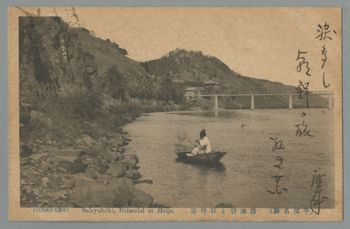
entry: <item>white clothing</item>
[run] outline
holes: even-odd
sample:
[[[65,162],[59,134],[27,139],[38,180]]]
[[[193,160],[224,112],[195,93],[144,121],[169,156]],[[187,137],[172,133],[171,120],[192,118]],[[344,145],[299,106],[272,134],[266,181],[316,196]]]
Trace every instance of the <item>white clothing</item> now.
[[[199,147],[197,147],[190,153],[193,155],[201,154],[206,153],[210,153],[211,151],[211,147],[209,139],[207,137],[203,137],[205,138],[199,140],[200,146],[202,147],[206,146],[206,147],[205,151],[200,150]]]
[[[211,147],[209,139],[206,137],[202,138],[204,139],[199,140],[200,144],[202,147],[205,146],[206,146],[205,154],[206,153],[211,153]]]

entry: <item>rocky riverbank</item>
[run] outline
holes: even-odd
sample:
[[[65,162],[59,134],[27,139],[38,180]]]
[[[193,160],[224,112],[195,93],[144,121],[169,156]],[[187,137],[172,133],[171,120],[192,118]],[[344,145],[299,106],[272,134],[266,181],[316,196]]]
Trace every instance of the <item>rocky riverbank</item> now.
[[[178,91],[172,84],[159,82],[151,77],[139,63],[126,57],[127,52],[116,44],[96,37],[84,28],[72,28],[58,17],[19,17],[19,87],[20,137],[20,198],[21,207],[105,207],[113,206],[130,207],[146,207],[152,205],[153,197],[134,188],[134,184],[142,182],[137,166],[138,158],[125,152],[123,148],[131,139],[121,130],[124,125],[133,121],[142,113],[167,111],[178,109],[178,105],[168,102],[155,102],[155,100],[182,100],[178,94],[171,95],[170,91]]]
[[[107,138],[95,139],[87,135],[77,140],[75,146],[70,148],[62,148],[57,143],[50,140],[32,142],[28,145],[21,145],[21,158],[20,162],[21,178],[20,182],[21,188],[21,207],[152,207],[153,201],[152,196],[140,190],[136,189],[134,185],[141,182],[152,183],[150,180],[141,180],[142,176],[138,171],[138,157],[127,153],[123,147],[131,141],[130,137],[126,134],[116,134],[116,138],[108,140]]]

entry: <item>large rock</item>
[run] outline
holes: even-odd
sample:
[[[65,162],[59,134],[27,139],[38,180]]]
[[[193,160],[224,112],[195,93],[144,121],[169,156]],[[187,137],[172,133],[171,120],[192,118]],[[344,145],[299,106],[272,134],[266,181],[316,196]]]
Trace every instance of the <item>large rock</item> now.
[[[136,155],[128,154],[124,154],[124,156],[123,160],[120,160],[119,162],[124,164],[128,169],[132,169],[136,167],[136,165],[139,161],[137,156]]]
[[[131,136],[127,134],[125,135],[122,136],[122,137],[124,141],[124,142],[128,142],[128,143],[132,141]]]
[[[116,161],[124,159],[124,157],[120,151],[118,150],[119,151],[115,150],[109,150],[105,152],[104,155],[108,160],[112,161]]]
[[[84,176],[85,174],[85,177],[95,180],[104,181],[104,176],[98,172],[96,171],[96,167],[94,167],[90,165],[89,165],[85,171]]]
[[[36,161],[42,160],[43,161],[47,160],[48,156],[48,153],[37,153],[33,154],[29,157],[35,160]]]
[[[111,189],[106,187],[103,183],[97,181],[91,180],[81,180],[76,183],[73,191],[71,195],[70,202],[71,207],[90,207],[94,208],[99,207],[114,207],[114,200],[117,195],[115,191]]]
[[[82,138],[77,140],[76,143],[79,147],[86,148],[91,148],[95,146],[96,144],[97,146],[97,142],[92,138],[88,135],[83,135],[83,137]]]
[[[123,154],[125,153],[125,148],[120,148],[119,151],[122,155]]]
[[[104,159],[99,159],[97,164],[98,168],[98,172],[102,174],[106,172],[109,168],[108,161]]]
[[[121,137],[117,139],[116,138],[108,140],[110,141],[108,142],[112,145],[119,146],[117,147],[122,147],[123,145],[123,140]]]
[[[47,158],[47,162],[50,162],[55,164],[59,164],[59,162],[63,161],[73,163],[76,159],[77,161],[77,157],[65,156],[51,156]]]
[[[60,161],[58,164],[68,172],[72,174],[80,173],[84,173],[88,165],[84,164],[81,159],[82,158],[78,158],[72,163],[68,161]]]
[[[62,177],[62,184],[60,185],[60,189],[72,189],[74,186],[74,181],[70,179],[65,179],[67,178]]]
[[[132,179],[133,179],[133,172],[132,174],[131,170],[127,170],[127,172],[126,170],[124,174],[125,176],[126,177]]]
[[[115,201],[115,206],[120,207],[124,206],[128,206],[133,196],[132,193],[133,193],[135,189],[133,184],[129,179],[123,178],[114,178],[108,181],[110,182],[107,185],[108,188],[110,188],[116,192],[117,194],[114,201]]]
[[[62,161],[67,161],[73,163],[80,157],[84,156],[85,154],[85,152],[80,150],[66,149],[68,150],[54,150],[49,153],[48,152],[48,156],[47,161],[52,163],[57,164]]]
[[[118,144],[119,147],[127,146],[129,143],[129,141],[126,141],[124,138],[122,142],[123,143]],[[133,120],[129,121],[132,122],[132,121]]]
[[[139,171],[138,171],[134,169],[132,171],[133,175],[133,179],[136,180],[140,179],[142,176]]]
[[[128,141],[132,141],[132,135],[126,132],[122,133],[121,137],[128,140]]]
[[[124,176],[124,173],[127,169],[124,163],[118,162],[113,162],[109,164],[108,163],[109,168],[106,172],[107,174],[111,174],[116,177],[119,177]]]
[[[132,197],[129,204],[129,207],[147,207],[145,208],[151,207],[151,206],[153,202],[153,197],[147,193],[143,191],[136,189],[134,189],[132,195]]]
[[[134,190],[133,185],[128,182],[127,179],[119,178],[112,178],[107,185],[101,182],[89,179],[79,180],[75,185],[70,201],[72,207],[105,207],[103,208],[112,207],[126,207],[130,203],[133,196],[132,194]]]
[[[142,176],[137,170],[133,169],[131,170],[129,170],[125,171],[125,177],[132,179],[134,181],[135,181],[141,178]]]
[[[52,164],[45,161],[41,161],[43,162],[41,163],[39,168],[38,169],[38,170],[41,174],[45,174],[46,173],[53,168],[53,165]]]

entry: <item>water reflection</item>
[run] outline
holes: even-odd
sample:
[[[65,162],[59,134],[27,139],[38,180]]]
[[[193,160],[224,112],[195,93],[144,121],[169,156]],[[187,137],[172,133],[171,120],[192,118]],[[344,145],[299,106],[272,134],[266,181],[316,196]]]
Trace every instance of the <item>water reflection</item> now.
[[[210,171],[217,172],[225,172],[226,170],[225,165],[220,162],[216,163],[212,163],[208,162],[209,163],[202,162],[198,162],[196,163],[192,162],[184,161],[178,158],[177,158],[174,160],[178,163],[182,163],[185,164],[194,168],[196,168],[204,172],[212,172]]]

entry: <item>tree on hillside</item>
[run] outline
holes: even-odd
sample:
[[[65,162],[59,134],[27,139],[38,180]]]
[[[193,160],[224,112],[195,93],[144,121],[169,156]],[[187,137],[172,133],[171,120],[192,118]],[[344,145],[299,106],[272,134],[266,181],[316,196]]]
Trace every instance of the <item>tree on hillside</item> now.
[[[179,104],[181,103],[184,97],[184,92],[185,86],[183,85],[172,85],[172,99],[174,103]]]
[[[105,86],[111,94],[114,99],[125,99],[125,94],[127,87],[127,80],[121,73],[118,69],[116,65],[114,65],[107,71],[106,75],[107,83]]]

